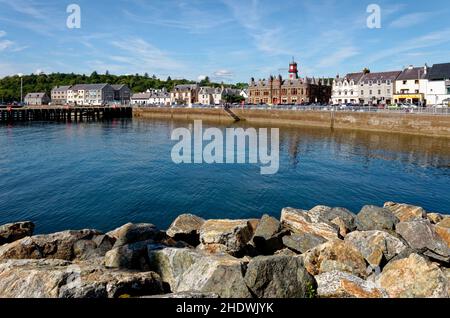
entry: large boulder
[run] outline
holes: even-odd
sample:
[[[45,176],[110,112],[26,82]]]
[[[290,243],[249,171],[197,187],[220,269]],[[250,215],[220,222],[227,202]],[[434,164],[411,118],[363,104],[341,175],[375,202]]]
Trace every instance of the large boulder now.
[[[156,239],[162,237],[163,235],[153,224],[145,223],[139,223],[135,224],[131,223],[128,223],[114,230],[107,233],[108,236],[115,239],[115,243],[114,247],[116,247],[141,241],[145,241],[151,239]]]
[[[339,207],[332,208],[327,206],[322,206],[320,205],[315,207],[308,211],[308,214],[314,222],[322,222],[327,221],[335,224],[337,218],[341,220],[344,224],[346,229],[350,231],[355,230],[354,220],[356,215],[347,209]]]
[[[151,295],[164,293],[163,285],[159,276],[153,272],[139,272],[112,270],[108,270],[101,266],[94,263],[74,263],[62,260],[41,260],[10,260],[0,264],[0,298],[115,298],[124,295],[138,296],[143,295]]]
[[[383,231],[366,231],[364,232],[356,231],[349,234],[345,237],[345,242],[349,243],[361,253],[369,264],[373,266],[379,266],[383,260],[388,261],[403,252],[407,247],[401,240]]]
[[[21,239],[11,243],[0,246],[0,260],[11,259],[38,259],[43,258],[52,259],[73,260],[76,256],[74,250],[74,244],[81,240],[91,240],[102,233],[96,230],[85,229],[87,230],[73,231],[67,231],[44,235],[38,235]]]
[[[424,220],[416,220],[397,224],[396,231],[408,244],[413,249],[439,261],[448,263],[450,258],[450,248],[443,239],[439,236],[431,223],[427,220],[423,219]]]
[[[207,220],[200,229],[200,233],[201,249],[213,252],[225,252],[234,255],[240,254],[252,238],[254,233],[254,228],[252,224],[249,220]]]
[[[253,237],[252,241],[258,251],[259,251],[263,254],[268,255],[272,254],[283,247],[282,240],[283,233],[280,233],[281,229],[281,225],[278,220],[268,215],[263,215],[257,227]]]
[[[180,240],[184,241],[193,246],[197,246],[200,242],[199,238],[200,236],[200,227],[204,224],[205,220],[199,217],[192,214],[182,214],[175,219],[172,223],[169,228],[166,232],[168,236],[173,238],[176,240]]]
[[[378,284],[385,289],[391,298],[445,298],[449,297],[448,290],[448,279],[439,267],[434,263],[428,261],[423,257],[417,254],[411,254],[409,257],[389,263],[383,270],[378,279]]]
[[[447,216],[442,219],[444,220],[442,220],[438,223],[437,224],[438,226],[446,228],[450,228],[450,217],[448,216]]]
[[[28,236],[32,236],[34,229],[34,223],[28,221],[24,222],[21,222],[5,224],[0,226],[0,245],[13,242]]]
[[[339,271],[348,272],[363,278],[367,277],[367,266],[364,258],[358,250],[348,243],[340,240],[332,240],[316,247],[304,254],[304,264],[309,273],[315,276],[322,273],[333,271]]]
[[[120,246],[114,248],[107,252],[104,258],[104,265],[108,268],[114,268],[137,269],[147,269],[148,265],[148,244],[154,244],[153,240],[148,240]]]
[[[299,234],[292,234],[289,236],[284,236],[282,240],[284,245],[288,248],[298,253],[302,254],[313,248],[322,244],[328,240],[320,236],[308,233],[301,233]]]
[[[112,249],[114,244],[115,240],[107,235],[96,235],[93,239],[89,240],[79,240],[75,242],[73,247],[75,259],[78,260],[85,260],[94,259],[100,257],[104,257],[107,252]]]
[[[213,255],[197,250],[187,249],[165,248],[163,249],[149,252],[149,257],[152,270],[160,274],[163,281],[170,286],[170,290],[175,293],[192,291],[193,290],[203,293],[213,293],[218,295],[222,298],[250,298],[251,295],[244,281],[244,276],[245,262],[232,256],[227,254]]]
[[[417,220],[427,218],[427,214],[426,212],[422,207],[405,204],[396,203],[392,202],[386,202],[383,207],[391,211],[399,220],[401,222]]]
[[[438,225],[437,224],[434,228],[436,232],[447,245],[447,247],[449,247],[450,249],[450,228],[446,227],[442,227]]]
[[[387,298],[388,296],[385,291],[377,287],[375,283],[368,281],[362,279],[349,273],[336,271],[328,272],[315,276],[317,283],[317,297],[322,298]]]
[[[338,238],[338,230],[331,225],[320,221],[321,220],[314,220],[309,216],[308,211],[290,208],[283,208],[281,216],[281,222],[283,226],[291,231],[296,234],[308,233],[315,235],[320,236],[328,240],[330,240]]]
[[[385,231],[393,233],[395,229],[395,225],[399,222],[398,218],[389,210],[385,208],[382,208],[371,205],[368,205],[363,207],[359,214],[356,216],[355,221],[356,228],[360,231],[367,231],[376,230]]]
[[[315,288],[315,283],[314,279],[306,270],[300,257],[278,255],[276,256],[261,256],[254,258],[249,262],[245,276],[245,283],[254,295],[260,298],[307,298]]]

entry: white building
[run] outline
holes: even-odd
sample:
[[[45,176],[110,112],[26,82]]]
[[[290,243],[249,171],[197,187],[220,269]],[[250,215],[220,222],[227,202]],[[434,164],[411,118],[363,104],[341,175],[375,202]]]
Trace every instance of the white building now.
[[[144,105],[165,106],[170,106],[171,104],[171,97],[169,93],[168,93],[166,89],[162,89],[160,90],[147,90],[146,92],[133,94],[131,98],[131,104],[134,105]]]
[[[360,95],[359,96],[360,89],[359,85],[360,81],[364,75],[363,71],[360,73],[350,73],[341,79],[338,75],[333,82],[332,89],[332,95],[331,99],[333,104],[352,103],[359,103]]]
[[[198,102],[198,96],[199,86],[196,84],[187,84],[185,85],[176,85],[173,90],[170,94],[171,100],[171,104],[185,105],[189,106],[189,107]]]
[[[444,64],[434,64],[428,71],[426,78],[428,80],[426,92],[426,99],[428,105],[449,105],[450,101],[450,63],[446,63]]]
[[[373,73],[369,72],[366,72],[359,82],[359,100],[358,104],[365,105],[389,105],[393,103],[393,98],[395,91],[395,82],[399,75],[400,75],[401,71],[391,71],[389,72],[377,72]]]
[[[204,105],[218,105],[222,104],[222,96],[223,88],[201,87],[198,93],[198,103]]]
[[[112,86],[108,84],[78,84],[73,86],[67,90],[67,103],[76,105],[87,106],[91,105],[93,106],[97,106],[114,101],[114,90]]]
[[[395,85],[395,90],[394,99],[395,103],[410,103],[418,105],[425,105],[427,101],[425,96],[427,92],[427,87],[428,81],[426,78],[429,67],[425,65],[425,67],[416,67],[410,66],[402,71],[402,72],[397,78]]]

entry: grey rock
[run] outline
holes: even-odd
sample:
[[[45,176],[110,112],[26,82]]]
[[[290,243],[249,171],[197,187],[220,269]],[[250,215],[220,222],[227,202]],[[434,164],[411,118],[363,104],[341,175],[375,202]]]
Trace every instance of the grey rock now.
[[[200,227],[204,224],[205,220],[199,217],[192,214],[182,214],[176,218],[170,226],[166,233],[170,237],[174,238],[176,240],[180,240],[184,241],[193,246],[197,246],[200,242],[199,238],[200,236]]]
[[[11,260],[0,263],[0,298],[116,298],[125,294],[133,296],[150,295],[165,293],[159,276],[153,272],[138,272],[114,270],[108,270],[101,266],[94,263],[86,262],[75,263],[61,260],[42,259],[38,260]]]
[[[171,291],[177,293],[181,292],[196,291],[216,294],[223,298],[247,298],[252,297],[245,283],[243,275],[246,263],[242,260],[233,257],[227,254],[213,255],[198,250],[186,249],[167,248],[156,251],[149,252],[149,257],[152,270],[160,274],[163,281],[169,285]]]
[[[324,243],[328,240],[320,236],[308,233],[302,233],[298,234],[293,234],[289,236],[283,236],[283,244],[287,247],[296,252],[301,254],[306,252],[311,249]]]
[[[318,285],[317,292],[317,296],[320,298],[388,298],[388,294],[382,289],[378,287],[375,283],[368,281],[362,279],[349,273],[336,271],[328,272],[315,276]]]
[[[118,247],[124,245],[144,241],[151,239],[157,239],[162,238],[162,234],[153,224],[145,223],[140,223],[136,224],[128,223],[114,230],[107,233],[108,236],[114,238],[115,242],[114,247]]]
[[[28,237],[0,246],[0,260],[9,259],[38,259],[42,258],[53,259],[71,260],[75,259],[74,246],[75,243],[81,240],[92,240],[95,236],[103,234],[97,230],[85,229],[87,230],[73,231],[67,231],[44,235],[39,235]]]
[[[254,229],[250,221],[251,220],[207,220],[202,226],[200,230],[200,240],[202,245],[202,249],[206,251],[210,251],[214,253],[218,251],[226,252],[232,255],[236,255],[242,252],[252,238],[254,233]]]
[[[352,231],[355,229],[354,218],[355,220],[356,215],[347,209],[339,207],[335,207],[333,208],[325,206],[317,206],[308,211],[308,213],[312,219],[316,222],[323,222],[325,221],[332,222],[334,219],[339,218],[345,223],[346,228]]]
[[[148,254],[148,248],[155,249],[163,248],[164,246],[159,244],[155,244],[153,240],[149,240],[145,241],[142,241],[113,248],[105,254],[104,265],[108,268],[138,269],[143,270],[147,270],[149,265]]]
[[[75,259],[80,260],[86,260],[95,258],[100,257],[104,257],[107,252],[112,249],[115,240],[106,235],[97,235],[91,240],[80,240],[75,242],[73,247]]]
[[[411,248],[428,256],[437,260],[448,263],[450,259],[450,249],[440,236],[436,232],[429,220],[422,219],[424,220],[416,220],[397,224],[396,231],[408,244]]]
[[[254,235],[252,240],[257,250],[264,254],[272,254],[283,247],[282,240],[283,233],[280,233],[281,226],[280,222],[276,219],[268,215],[263,215],[257,227]]]
[[[345,242],[349,243],[359,251],[370,265],[379,266],[382,260],[389,261],[397,255],[401,254],[407,247],[401,240],[383,231],[366,231],[364,232],[356,231],[348,234],[345,238]]]
[[[395,226],[399,221],[399,220],[392,212],[385,208],[376,207],[376,206],[367,205],[363,207],[359,214],[355,217],[355,225],[359,231],[368,231],[375,230],[386,231],[394,234]]]
[[[260,256],[253,259],[249,262],[245,276],[245,282],[253,294],[260,298],[306,298],[311,289],[315,289],[315,282],[313,277],[306,270],[303,264],[302,258],[291,256],[275,255],[277,256]]]
[[[6,224],[0,226],[0,245],[7,244],[5,243],[10,243],[28,236],[32,236],[35,227],[34,223],[27,221],[23,222],[19,222]]]

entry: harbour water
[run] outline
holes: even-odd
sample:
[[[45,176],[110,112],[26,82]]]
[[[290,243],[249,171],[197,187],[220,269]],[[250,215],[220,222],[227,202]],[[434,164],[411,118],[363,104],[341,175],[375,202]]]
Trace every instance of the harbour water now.
[[[243,164],[174,164],[171,159],[171,149],[176,142],[170,139],[172,129],[179,127],[187,127],[193,122],[177,121],[127,119],[105,122],[77,123],[29,123],[0,126],[0,224],[22,220],[35,221],[37,234],[69,229],[94,228],[106,231],[128,222],[150,222],[165,229],[178,214],[190,212],[206,218],[241,218],[260,217],[264,212],[278,217],[282,208],[288,206],[307,209],[319,204],[345,207],[357,213],[364,204],[382,205],[386,201],[405,202],[422,206],[428,211],[450,213],[450,139],[383,133],[332,130],[319,128],[280,128],[280,169],[276,175],[260,175],[260,165]]]

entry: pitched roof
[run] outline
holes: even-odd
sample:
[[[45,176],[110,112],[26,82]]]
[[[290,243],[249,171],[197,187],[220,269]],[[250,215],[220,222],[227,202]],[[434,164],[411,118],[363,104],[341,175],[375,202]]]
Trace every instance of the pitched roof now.
[[[104,83],[100,83],[102,84],[77,84],[73,86],[72,86],[71,90],[100,90],[109,85],[110,84]]]
[[[52,89],[52,92],[62,92],[66,91],[72,87],[73,86],[67,85],[69,86],[57,86]]]
[[[26,94],[25,98],[41,98],[45,96],[47,96],[45,92],[41,92],[37,93],[30,93]]]
[[[175,87],[175,90],[193,90],[198,88],[198,85],[196,84],[184,84],[180,85],[176,85]]]
[[[136,93],[131,96],[131,99],[148,99],[150,98],[152,93],[150,92],[146,92],[142,93]]]
[[[426,76],[425,75],[424,67],[409,67],[405,69],[404,69],[397,79],[398,80],[409,80],[422,79]]]
[[[124,84],[116,84],[114,85],[110,85],[112,86],[114,90],[120,90],[125,87],[128,88],[128,86]]]
[[[387,80],[394,81],[395,81],[402,72],[403,71],[391,71],[387,72],[382,72],[370,73],[364,74],[364,75],[361,80],[365,83],[368,83],[369,81],[376,82],[380,81],[382,82],[386,82]]]
[[[440,64],[434,64],[428,71],[426,78],[430,80],[449,79],[450,79],[450,63],[444,63]]]

